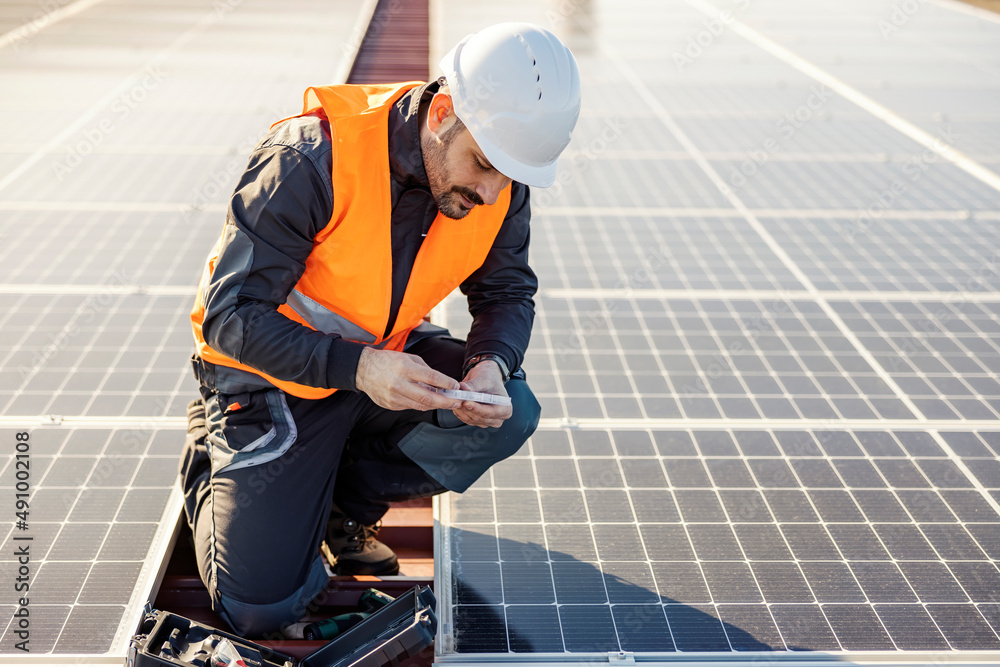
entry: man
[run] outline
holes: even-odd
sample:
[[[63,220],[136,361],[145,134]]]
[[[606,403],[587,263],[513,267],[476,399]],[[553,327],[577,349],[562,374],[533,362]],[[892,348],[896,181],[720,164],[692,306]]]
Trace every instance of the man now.
[[[432,83],[320,87],[307,90],[303,114],[275,124],[254,151],[232,199],[222,234],[207,263],[191,317],[197,350],[192,360],[202,397],[189,405],[189,434],[181,464],[186,513],[194,536],[199,569],[216,611],[242,635],[261,634],[298,619],[328,581],[319,552],[322,544],[340,574],[396,574],[399,566],[393,551],[376,539],[377,525],[391,502],[466,489],[493,464],[513,454],[536,428],[540,410],[520,368],[530,333],[537,280],[528,265],[529,185],[546,187],[554,181],[557,158],[569,141],[580,107],[579,75],[573,55],[553,34],[530,24],[499,24],[467,37],[441,60],[444,77]],[[457,286],[466,294],[474,321],[466,343],[424,320],[429,311]],[[510,406],[455,400],[434,389],[464,389],[511,398]]]

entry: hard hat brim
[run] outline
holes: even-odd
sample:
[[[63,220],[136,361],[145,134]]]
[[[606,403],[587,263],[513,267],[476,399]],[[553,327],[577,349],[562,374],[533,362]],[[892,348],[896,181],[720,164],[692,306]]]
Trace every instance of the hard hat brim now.
[[[527,165],[515,160],[485,137],[478,137],[474,128],[468,127],[470,133],[482,152],[493,167],[502,174],[512,180],[534,187],[545,188],[549,187],[554,183],[557,171],[558,161],[545,165],[539,166]]]

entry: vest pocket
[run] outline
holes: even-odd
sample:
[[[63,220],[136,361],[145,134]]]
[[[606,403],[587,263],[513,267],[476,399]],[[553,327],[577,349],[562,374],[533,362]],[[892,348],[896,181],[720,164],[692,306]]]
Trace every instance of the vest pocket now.
[[[252,392],[237,394],[215,394],[206,401],[206,409],[210,425],[210,433],[207,441],[214,474],[262,464],[278,458],[290,448],[297,436],[294,420],[287,405],[284,392],[279,389],[272,388]]]

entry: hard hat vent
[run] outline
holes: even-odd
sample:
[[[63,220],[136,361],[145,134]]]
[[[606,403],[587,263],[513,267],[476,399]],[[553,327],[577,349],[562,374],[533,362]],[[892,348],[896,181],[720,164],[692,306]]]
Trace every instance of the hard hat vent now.
[[[541,27],[526,23],[506,23],[491,26],[466,37],[441,59],[441,67],[450,84],[455,113],[464,123],[486,157],[498,171],[515,180],[534,186],[547,187],[555,179],[556,161],[568,144],[579,114],[580,104],[580,82],[578,68],[571,52],[555,35]],[[542,84],[542,72],[547,80]],[[535,88],[531,87],[533,73]]]
[[[515,36],[525,51],[527,55],[532,61],[532,66],[536,75],[536,87],[538,94],[537,100],[542,99],[542,87],[540,83],[541,72],[537,64],[537,58],[528,42],[519,31]]]

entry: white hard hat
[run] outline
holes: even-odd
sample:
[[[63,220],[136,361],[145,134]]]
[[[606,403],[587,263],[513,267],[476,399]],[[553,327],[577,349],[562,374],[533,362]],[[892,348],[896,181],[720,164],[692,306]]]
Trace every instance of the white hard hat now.
[[[549,187],[555,179],[558,157],[567,146],[579,115],[581,99],[579,71],[574,57],[568,48],[550,31],[530,23],[500,23],[467,36],[445,55],[440,66],[448,82],[455,112],[466,126],[490,163],[503,175],[531,186]]]

